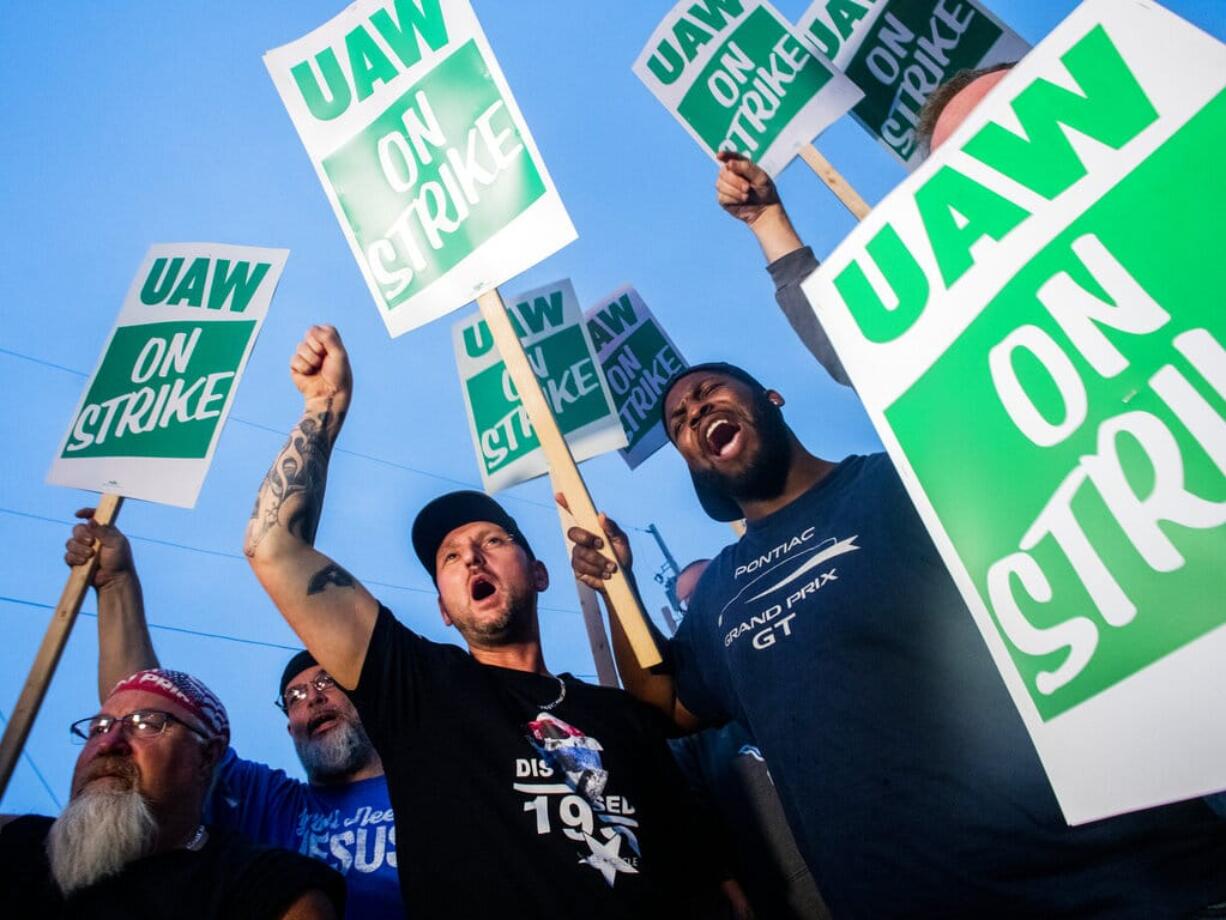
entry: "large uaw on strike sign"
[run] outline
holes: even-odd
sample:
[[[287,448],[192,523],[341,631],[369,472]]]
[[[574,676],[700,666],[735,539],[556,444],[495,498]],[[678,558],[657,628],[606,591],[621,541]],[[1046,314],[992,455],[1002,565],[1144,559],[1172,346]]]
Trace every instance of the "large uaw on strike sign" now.
[[[1022,61],[935,155],[881,203],[804,286],[980,627],[1035,743],[1068,821],[1076,823],[1226,788],[1226,603],[1226,316],[1221,293],[1226,287],[1226,179],[1220,160],[1226,139],[1226,47],[1154,4],[1137,0],[1089,0]]]
[[[680,0],[659,24],[634,64],[632,70],[710,155],[725,149],[743,153],[773,176],[790,163],[799,149],[845,113],[863,94],[849,81],[813,52],[769,3],[754,0]]]
[[[853,116],[902,164],[913,170],[924,158],[915,133],[920,110],[930,94],[958,71],[1018,60],[1028,52],[1030,46],[981,4],[970,0],[815,0],[797,22],[797,29],[866,94],[852,109]]]
[[[195,505],[244,369],[288,256],[288,250],[205,243],[156,244],[148,250],[127,294],[120,313],[46,479],[52,483],[188,507]]]
[[[317,172],[390,334],[397,336],[461,306],[540,261],[574,239],[575,231],[475,15],[466,0],[360,0],[307,36],[267,53],[264,60]]]

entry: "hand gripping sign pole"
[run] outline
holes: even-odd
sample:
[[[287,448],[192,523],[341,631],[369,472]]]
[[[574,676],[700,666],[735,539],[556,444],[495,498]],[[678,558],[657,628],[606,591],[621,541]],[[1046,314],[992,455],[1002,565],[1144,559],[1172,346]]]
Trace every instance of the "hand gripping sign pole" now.
[[[99,541],[94,542],[94,553],[86,563],[72,567],[60,599],[56,606],[41,645],[15,707],[12,711],[0,744],[0,798],[2,798],[41,705],[98,565]],[[123,501],[122,496],[106,494],[100,498],[94,518],[99,524],[110,525],[116,520]]]
[[[578,526],[598,535],[602,531],[592,499],[520,342],[509,320],[504,303],[496,288],[478,296],[477,303],[519,395],[547,459],[555,488],[564,495]],[[610,611],[619,619],[641,667],[658,665],[662,659],[646,624],[646,618],[624,572],[618,567],[606,587]],[[606,545],[602,551],[606,558],[615,562],[611,549]]]
[[[811,142],[800,147],[799,155],[829,188],[858,221],[865,219],[871,208],[843,176],[817,149]]]

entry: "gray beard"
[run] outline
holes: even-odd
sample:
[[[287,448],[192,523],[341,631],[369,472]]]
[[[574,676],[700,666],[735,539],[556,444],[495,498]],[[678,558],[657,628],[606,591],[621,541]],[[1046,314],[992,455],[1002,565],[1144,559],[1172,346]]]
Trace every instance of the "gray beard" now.
[[[295,748],[308,778],[314,781],[325,781],[343,778],[355,772],[371,761],[374,752],[372,743],[360,724],[343,719],[338,725],[320,738],[302,740],[294,739]]]
[[[156,843],[157,825],[154,814],[145,799],[134,789],[86,791],[70,802],[50,829],[46,842],[52,877],[63,894],[67,896],[118,873],[127,865],[151,854]]]

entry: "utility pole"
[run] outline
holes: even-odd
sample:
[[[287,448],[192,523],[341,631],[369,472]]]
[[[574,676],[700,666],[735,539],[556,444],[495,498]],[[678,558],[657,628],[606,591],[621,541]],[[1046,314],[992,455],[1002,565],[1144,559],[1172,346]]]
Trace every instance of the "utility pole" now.
[[[655,581],[663,586],[672,609],[680,613],[680,603],[676,594],[676,581],[680,573],[680,569],[675,559],[657,528],[654,524],[649,524],[646,529],[654,538],[664,558],[665,562],[654,575]],[[672,617],[665,614],[670,623],[674,622]]]

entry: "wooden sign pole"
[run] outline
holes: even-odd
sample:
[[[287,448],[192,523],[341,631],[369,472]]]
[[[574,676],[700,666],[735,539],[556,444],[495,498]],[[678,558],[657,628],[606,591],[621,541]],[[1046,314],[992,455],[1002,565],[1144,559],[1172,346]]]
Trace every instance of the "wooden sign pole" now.
[[[598,681],[603,686],[616,688],[620,686],[616,669],[604,625],[596,592],[586,585],[575,580],[583,616],[594,659]]]
[[[871,208],[839,172],[835,168],[817,149],[813,144],[809,143],[800,148],[799,154],[825,184],[829,187],[848,210],[859,220],[864,220]]]
[[[576,578],[575,584],[596,670],[598,682],[603,686],[618,687],[619,683],[616,669],[604,625],[596,592]],[[558,508],[564,540],[567,546],[568,553],[574,548],[568,536],[568,531],[575,521],[560,504]],[[554,492],[560,491],[558,482],[551,477]]]
[[[669,629],[671,634],[675,635],[677,628],[677,624],[672,611],[668,605],[664,605],[661,609],[662,615]]]
[[[495,289],[478,296],[478,305],[527,413],[547,460],[556,490],[564,495],[578,526],[596,534],[602,533],[596,508],[516,333],[512,326],[499,292]],[[614,574],[605,584],[609,605],[625,632],[640,666],[647,668],[662,663],[661,655],[647,626],[646,618],[625,574],[619,566]],[[616,562],[607,542],[601,553],[611,561]]]
[[[87,563],[72,568],[16,705],[12,711],[0,744],[0,798],[2,798],[40,707],[97,568],[99,543],[94,544],[95,553]],[[101,495],[94,518],[100,524],[109,525],[116,519],[123,501],[122,496]]]

